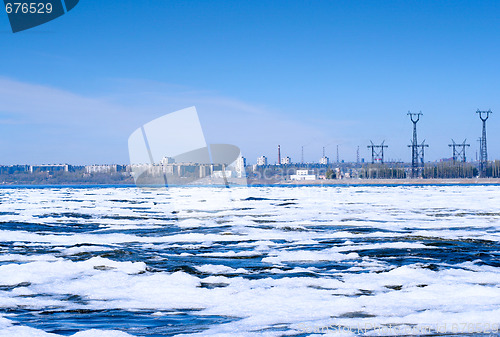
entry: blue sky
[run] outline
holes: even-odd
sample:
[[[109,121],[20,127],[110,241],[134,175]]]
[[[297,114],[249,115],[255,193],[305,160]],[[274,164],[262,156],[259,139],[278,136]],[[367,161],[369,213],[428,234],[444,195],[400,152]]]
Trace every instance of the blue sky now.
[[[468,157],[475,157],[482,125],[475,113],[476,108],[494,110],[488,123],[489,158],[500,158],[499,128],[500,124],[500,1],[125,1],[82,0],[77,7],[62,17],[36,28],[13,34],[5,14],[0,15],[0,156],[3,164],[61,162],[77,164],[94,163],[124,163],[128,161],[127,138],[137,127],[164,114],[193,105],[197,106],[208,143],[228,143],[238,145],[251,163],[261,153],[275,160],[277,144],[281,144],[282,153],[300,161],[300,147],[304,145],[306,161],[318,161],[324,144],[330,157],[335,158],[335,147],[339,143],[341,159],[354,160],[359,145],[361,157],[369,158],[367,143],[386,141],[388,158],[410,161],[411,124],[406,115],[407,110],[424,112],[418,133],[429,145],[426,160],[452,156],[448,146],[452,138],[460,142],[465,138],[472,144]]]

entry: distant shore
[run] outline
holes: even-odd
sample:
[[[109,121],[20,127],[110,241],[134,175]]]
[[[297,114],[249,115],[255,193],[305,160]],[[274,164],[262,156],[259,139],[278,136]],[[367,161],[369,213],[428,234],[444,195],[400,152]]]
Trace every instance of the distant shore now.
[[[251,187],[266,186],[282,186],[286,187],[301,186],[364,186],[412,186],[435,185],[500,185],[500,178],[464,178],[428,179],[358,179],[354,178],[336,179],[323,179],[296,181],[289,180],[281,181],[262,180],[244,179],[240,178],[229,182],[229,186],[247,186]],[[109,181],[56,181],[52,180],[40,181],[34,181],[0,182],[0,188],[19,187],[97,187],[102,186],[131,187],[136,186],[131,178],[125,180]],[[205,181],[197,183],[179,185],[171,184],[168,186],[175,187],[198,187],[225,186],[220,182]],[[141,187],[154,186],[156,185],[144,185]]]

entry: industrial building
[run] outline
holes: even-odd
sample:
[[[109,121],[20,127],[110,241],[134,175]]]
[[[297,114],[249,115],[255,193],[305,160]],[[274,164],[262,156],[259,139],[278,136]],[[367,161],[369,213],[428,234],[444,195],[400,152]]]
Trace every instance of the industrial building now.
[[[290,179],[296,181],[303,181],[308,180],[306,181],[316,180],[316,175],[314,174],[310,174],[309,170],[297,170],[295,175],[290,175]]]

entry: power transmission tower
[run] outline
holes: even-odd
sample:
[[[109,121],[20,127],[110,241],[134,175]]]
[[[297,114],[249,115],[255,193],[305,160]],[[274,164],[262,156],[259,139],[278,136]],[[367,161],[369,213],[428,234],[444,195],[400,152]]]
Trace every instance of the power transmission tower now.
[[[339,156],[339,145],[337,145],[336,148],[336,157],[337,163],[340,163]]]
[[[301,149],[301,162],[303,165],[304,161],[304,146],[302,146]]]
[[[388,146],[384,144],[385,140],[379,145],[375,145],[371,140],[371,145],[366,146],[371,149],[372,155],[372,164],[377,163],[384,163],[384,148],[387,148]]]
[[[424,114],[420,113],[422,112],[416,113],[407,112],[413,124],[413,138],[411,144],[407,146],[412,148],[412,177],[415,178],[421,176],[424,163],[424,148],[430,145],[425,144],[425,140],[420,144],[418,144],[417,135],[417,124],[420,118]]]
[[[359,147],[358,145],[357,147],[356,158],[357,158],[356,161],[358,165],[360,162]]]
[[[466,144],[466,140],[462,141],[464,142],[459,144],[452,139],[452,144],[449,144],[449,147],[452,147],[453,151],[453,161],[456,162],[466,162],[466,147],[470,147],[470,144]]]
[[[479,144],[479,149],[481,149],[482,138],[480,136],[477,140]],[[476,150],[476,162],[479,162],[478,152]]]
[[[475,112],[480,115],[479,116],[482,122],[482,135],[480,143],[480,176],[482,177],[486,177],[487,171],[488,158],[487,153],[486,128],[486,122],[492,112],[491,110],[485,111],[480,111],[479,109]]]

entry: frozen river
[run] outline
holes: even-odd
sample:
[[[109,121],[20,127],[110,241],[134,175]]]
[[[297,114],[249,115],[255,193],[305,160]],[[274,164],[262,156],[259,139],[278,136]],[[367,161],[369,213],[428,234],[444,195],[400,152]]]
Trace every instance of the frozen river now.
[[[283,336],[336,335],[340,336],[424,334],[498,335],[500,320],[500,186],[478,186],[323,187],[185,188],[148,191],[130,187],[72,188],[0,188],[0,336],[165,336],[188,335],[211,336]]]

